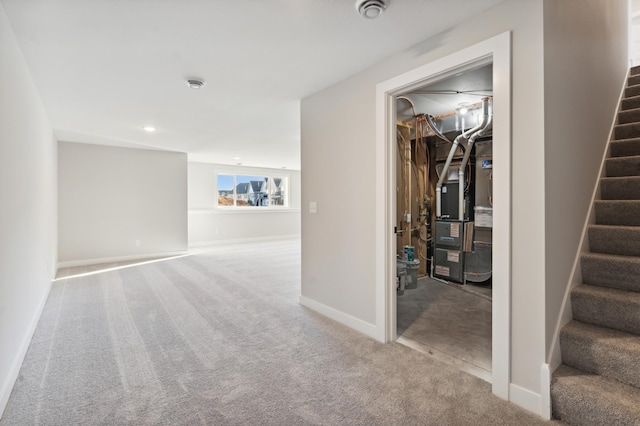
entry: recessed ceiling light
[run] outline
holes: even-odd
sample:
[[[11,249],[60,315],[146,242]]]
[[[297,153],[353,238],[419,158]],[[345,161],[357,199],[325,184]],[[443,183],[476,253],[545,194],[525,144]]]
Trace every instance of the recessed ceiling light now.
[[[147,132],[155,132],[156,130],[156,128],[152,126],[144,126],[143,129],[144,130]]]
[[[204,81],[197,79],[188,79],[186,82],[189,88],[190,87],[192,89],[199,89],[203,87],[205,83],[204,82]]]
[[[233,157],[234,160],[240,160],[240,157]]]

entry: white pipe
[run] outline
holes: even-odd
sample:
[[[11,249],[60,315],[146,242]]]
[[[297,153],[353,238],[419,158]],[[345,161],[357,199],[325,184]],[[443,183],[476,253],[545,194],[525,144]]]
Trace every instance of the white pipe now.
[[[476,139],[485,134],[492,120],[489,114],[489,98],[484,98],[482,101],[482,121],[480,125],[481,129],[472,134],[467,143],[467,147],[458,171],[458,181],[459,185],[458,198],[458,220],[464,220],[464,189],[466,185],[465,178],[465,169],[470,156],[473,145]]]
[[[441,218],[441,196],[442,186],[447,175],[448,168],[449,168],[457,147],[461,142],[463,140],[468,140],[469,136],[481,129],[482,129],[483,125],[479,125],[471,129],[466,132],[461,133],[454,141],[448,156],[445,164],[440,175],[436,188],[436,218],[439,219]]]

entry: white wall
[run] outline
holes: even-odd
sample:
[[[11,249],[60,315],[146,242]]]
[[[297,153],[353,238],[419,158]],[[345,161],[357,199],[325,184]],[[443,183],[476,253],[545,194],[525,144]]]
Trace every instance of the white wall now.
[[[56,145],[48,119],[3,9],[0,4],[0,254],[0,417],[4,410],[27,348],[49,291],[51,280],[55,273],[56,257]]]
[[[179,252],[187,250],[187,154],[180,153],[62,142],[59,145],[58,177],[59,181],[59,259],[62,265],[103,262],[112,259],[140,258],[150,255]]]
[[[628,63],[627,32],[627,0],[582,0],[580,8],[575,8],[572,1],[545,0],[544,4],[545,118],[545,148],[546,284],[546,316],[547,352],[554,341],[557,320],[570,277],[574,260],[606,147],[620,94],[626,76]]]
[[[210,164],[190,162],[188,166],[189,228],[189,246],[200,246],[233,241],[245,241],[300,236],[300,172],[293,170],[271,169]],[[256,210],[252,209],[217,209],[217,173],[252,175],[280,176],[288,178],[289,192],[289,207],[285,208]]]
[[[375,324],[375,235],[377,231],[371,206],[375,195],[375,102],[376,84],[503,32],[512,31],[513,42],[512,181],[513,194],[512,255],[512,398],[522,405],[540,398],[540,369],[545,357],[544,290],[544,202],[543,61],[542,2],[530,0],[512,0],[500,4],[486,12],[338,84],[305,99],[301,102],[302,162],[302,293],[304,297],[367,323]],[[310,201],[318,202],[318,214],[309,214],[306,207]]]

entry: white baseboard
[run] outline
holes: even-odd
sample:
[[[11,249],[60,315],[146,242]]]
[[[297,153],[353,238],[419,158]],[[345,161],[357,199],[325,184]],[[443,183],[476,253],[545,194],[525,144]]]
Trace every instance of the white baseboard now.
[[[551,420],[551,374],[550,365],[545,363],[541,366],[540,377],[541,400],[540,411],[540,416],[547,420]]]
[[[13,362],[8,375],[0,390],[0,419],[2,418],[5,409],[18,376],[35,330],[40,319],[51,289],[51,284],[50,282],[45,292],[45,293],[39,303],[38,306],[16,355]]]
[[[372,338],[377,340],[377,329],[375,325],[364,321],[318,302],[300,295],[300,304],[342,324],[347,326]]]
[[[298,234],[293,234],[289,235],[283,235],[260,237],[249,238],[233,239],[225,239],[209,241],[195,242],[189,242],[189,248],[195,248],[211,246],[216,246],[230,244],[239,244],[255,242],[263,242],[285,240],[300,239],[302,235]]]
[[[535,414],[541,415],[541,410],[542,400],[541,395],[535,393],[512,383],[509,386],[510,402],[515,404]]]
[[[131,255],[113,257],[88,259],[72,261],[64,261],[58,263],[58,269],[71,267],[93,265],[105,263],[120,262],[134,260],[140,260],[158,257],[166,257],[183,255],[189,253],[185,250],[183,251],[179,251],[155,253],[151,253]]]

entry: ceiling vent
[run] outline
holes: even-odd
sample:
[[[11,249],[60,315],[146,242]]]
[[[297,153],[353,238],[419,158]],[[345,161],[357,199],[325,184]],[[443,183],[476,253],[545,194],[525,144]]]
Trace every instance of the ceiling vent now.
[[[386,0],[356,0],[356,10],[364,17],[368,19],[373,19],[379,16],[386,9],[387,5]]]
[[[192,79],[190,79],[186,81],[186,82],[189,87],[193,89],[200,89],[203,85],[204,87],[204,82],[200,80]]]

